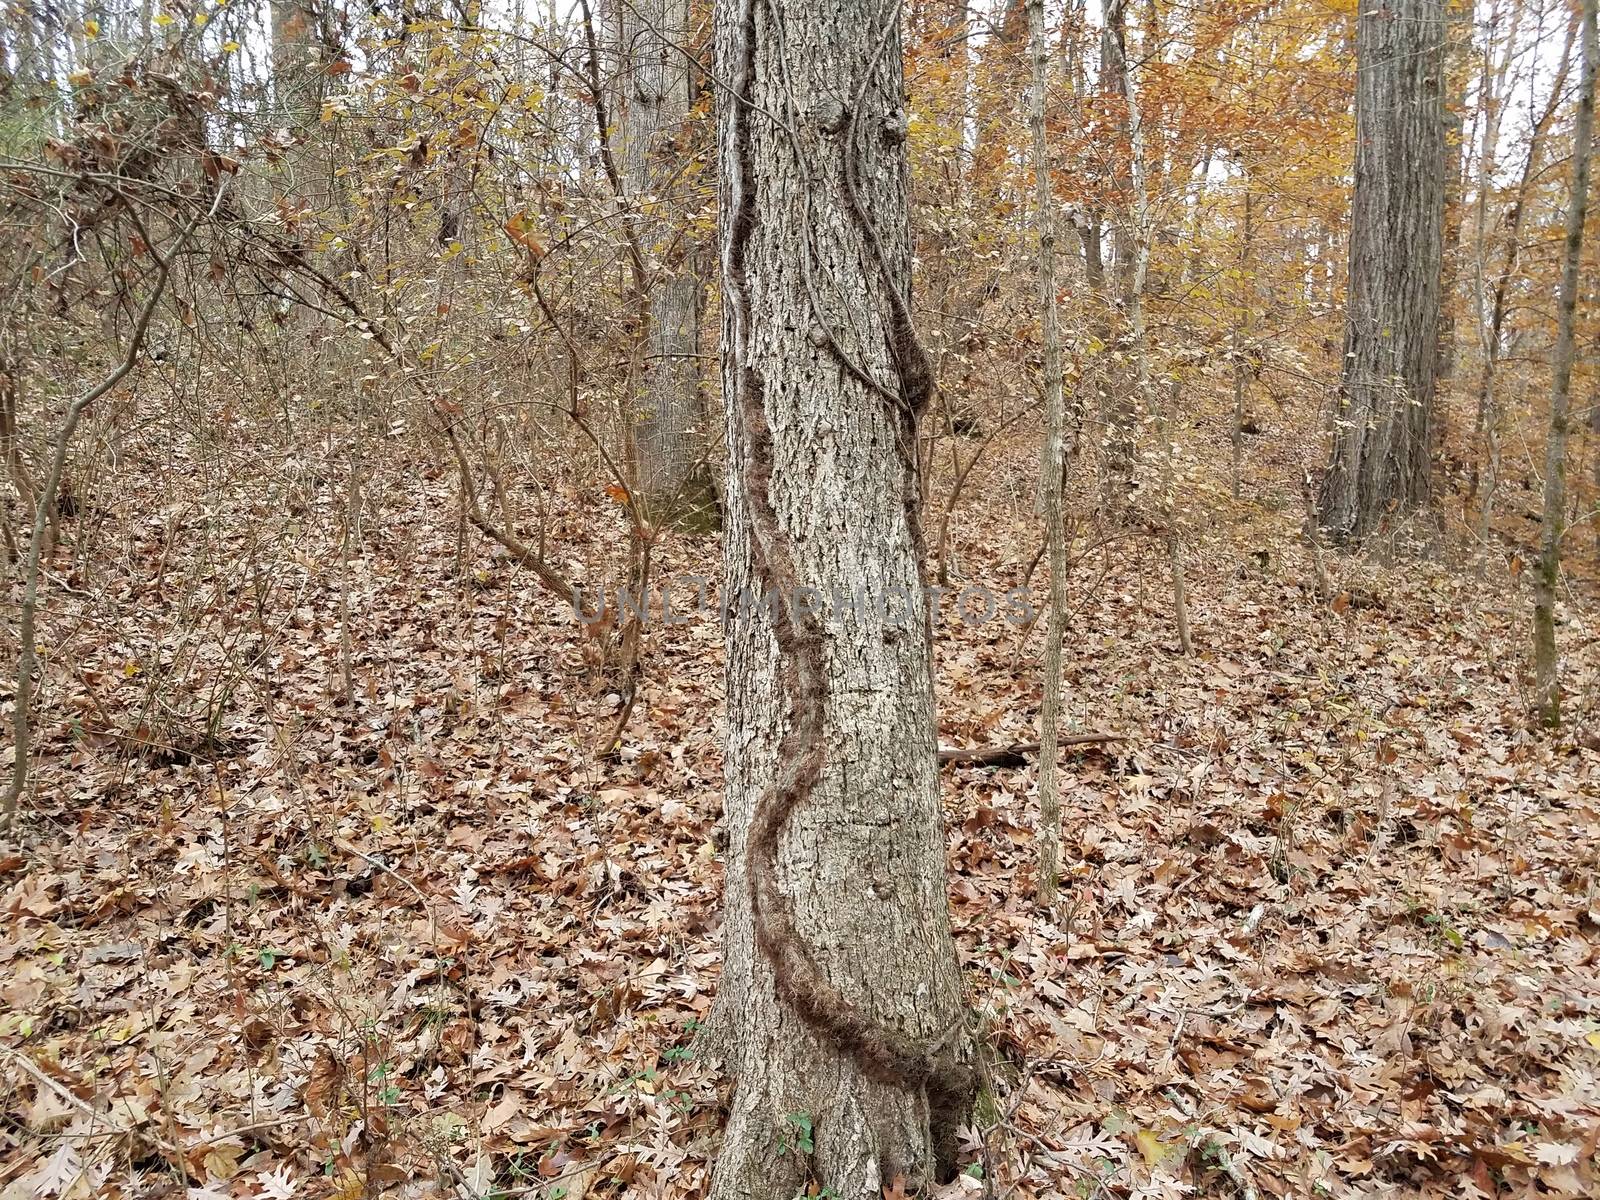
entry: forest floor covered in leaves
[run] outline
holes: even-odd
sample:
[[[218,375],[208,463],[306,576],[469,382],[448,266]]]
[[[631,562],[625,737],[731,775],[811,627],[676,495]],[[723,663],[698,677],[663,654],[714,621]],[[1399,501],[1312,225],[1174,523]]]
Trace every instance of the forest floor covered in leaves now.
[[[614,761],[594,753],[613,716],[591,638],[523,569],[474,542],[458,574],[450,478],[423,473],[374,485],[363,544],[342,564],[329,488],[245,522],[217,521],[208,508],[129,495],[98,516],[92,560],[55,575],[41,644],[50,659],[37,802],[0,864],[0,1196],[378,1197],[700,1197],[705,1189],[727,1083],[694,1049],[718,981],[721,632],[714,617],[650,631],[638,706]],[[1070,582],[1067,692],[1072,726],[1128,739],[1067,758],[1063,807],[1069,879],[1054,919],[1031,904],[1036,769],[946,769],[951,897],[963,968],[995,1059],[991,1099],[951,1196],[1594,1196],[1600,1189],[1600,909],[1595,876],[1600,857],[1600,652],[1591,603],[1560,631],[1578,721],[1554,739],[1526,731],[1523,685],[1529,603],[1519,579],[1430,564],[1331,562],[1338,600],[1319,601],[1294,515],[1246,505],[1189,547],[1196,655],[1176,653],[1161,545],[1145,535],[1087,555]],[[1042,629],[945,621],[936,643],[942,743],[994,745],[1035,737]],[[961,577],[1001,591],[1020,582],[1039,539],[1022,450],[980,471],[952,533]],[[550,541],[575,579],[601,578],[618,521],[607,500],[556,495]],[[657,573],[718,575],[719,543],[706,537],[671,542]],[[342,617],[347,617],[355,694],[337,699]]]

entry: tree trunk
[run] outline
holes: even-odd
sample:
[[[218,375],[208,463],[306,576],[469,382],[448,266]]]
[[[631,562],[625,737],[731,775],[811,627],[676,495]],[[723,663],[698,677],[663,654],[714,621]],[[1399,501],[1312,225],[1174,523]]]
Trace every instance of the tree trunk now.
[[[725,560],[728,713],[725,805],[729,833],[723,984],[707,1043],[722,1051],[737,1080],[711,1193],[718,1200],[790,1200],[811,1181],[845,1200],[876,1200],[903,1175],[908,1195],[926,1188],[953,1163],[956,1126],[967,1120],[976,1090],[948,909],[931,678],[929,617],[920,566],[915,420],[928,402],[932,376],[909,319],[910,259],[899,9],[859,0],[718,0],[719,132],[724,299],[723,366],[729,452]]]
[[[1360,541],[1379,528],[1391,514],[1404,515],[1426,503],[1439,322],[1446,155],[1442,76],[1446,35],[1445,0],[1363,0],[1359,19],[1356,150],[1345,346],[1339,410],[1335,413],[1332,458],[1319,501],[1319,520],[1333,541],[1346,544]]]
[[[1134,264],[1127,295],[1130,351],[1134,367],[1135,398],[1142,408],[1150,378],[1149,347],[1145,332],[1144,298],[1147,287],[1154,230],[1146,133],[1132,67],[1125,53],[1120,60],[1122,73],[1121,90],[1127,104],[1133,198],[1132,237]],[[1176,503],[1175,450],[1172,426],[1178,391],[1175,385],[1157,412],[1161,446],[1161,505],[1172,588],[1175,623],[1181,654],[1192,654],[1181,541]],[[1149,44],[1157,42],[1157,29],[1152,11],[1146,36]]]
[[[1594,448],[1592,469],[1595,495],[1600,498],[1600,389],[1591,394],[1590,421],[1590,435]],[[1596,560],[1600,562],[1600,519],[1592,519],[1591,525],[1594,542],[1593,551]]]
[[[321,20],[313,0],[270,0],[271,72],[273,103],[271,118],[291,144],[279,162],[276,186],[291,209],[300,205],[317,210],[329,204],[332,196],[331,170],[334,164],[319,139],[318,123],[327,88],[326,57]],[[294,320],[299,323],[312,321],[311,311],[298,307]]]
[[[1004,185],[1003,179],[1013,147],[1015,86],[1026,29],[1025,0],[999,0],[985,26],[987,34],[977,51],[979,57],[978,82],[975,98],[975,121],[971,187],[978,197],[992,203]]]
[[[1124,157],[1130,130],[1125,0],[1106,0],[1101,41],[1100,82],[1111,123],[1117,132],[1111,151],[1114,222],[1110,233],[1117,298],[1125,313],[1133,307],[1136,265],[1133,167]],[[1113,517],[1123,512],[1134,483],[1139,396],[1129,394],[1130,380],[1120,371],[1122,377],[1111,381],[1101,389],[1105,464],[1103,501]],[[1104,342],[1120,341],[1124,331],[1116,306],[1099,297],[1105,316],[1106,337],[1095,336]],[[1088,269],[1092,286],[1097,273],[1093,265]],[[1120,356],[1109,356],[1114,365]]]
[[[1481,461],[1475,457],[1468,497],[1476,497],[1482,480],[1482,496],[1478,515],[1480,544],[1487,558],[1491,542],[1493,511],[1501,464],[1500,421],[1503,406],[1498,402],[1498,365],[1503,346],[1506,320],[1511,306],[1511,285],[1519,267],[1530,194],[1541,168],[1544,139],[1564,97],[1578,20],[1569,20],[1566,37],[1546,105],[1528,137],[1522,169],[1509,214],[1501,254],[1501,266],[1495,281],[1492,304],[1484,303],[1482,276],[1486,256],[1482,244],[1484,215],[1480,213],[1480,244],[1478,250],[1478,312],[1482,361],[1473,441],[1481,446]],[[1491,138],[1498,139],[1500,103],[1497,99],[1487,119],[1480,187],[1480,207],[1492,184],[1495,167]],[[1513,19],[1497,92],[1503,98],[1504,68],[1514,52],[1517,22]]]
[[[704,293],[684,204],[668,198],[684,175],[684,160],[690,155],[692,82],[688,45],[691,37],[688,0],[629,0],[612,6],[612,31],[618,49],[618,96],[614,111],[616,153],[627,194],[635,206],[628,216],[648,265],[650,318],[636,424],[640,498],[653,522],[662,523],[687,518],[699,521],[716,510],[706,462],[706,409],[699,368],[699,332]]]
[[[303,131],[317,120],[321,107],[323,75],[322,68],[323,49],[319,18],[311,0],[271,0],[272,70],[277,119],[292,133]]]
[[[1461,232],[1463,225],[1464,165],[1467,160],[1463,136],[1464,124],[1460,116],[1465,107],[1470,70],[1473,0],[1447,0],[1447,24],[1444,68],[1446,143],[1445,188],[1441,268],[1439,327],[1436,343],[1436,390],[1447,390],[1455,365],[1455,294],[1461,256]]]
[[[1245,349],[1246,328],[1251,323],[1255,299],[1252,286],[1246,282],[1250,271],[1250,251],[1253,234],[1253,214],[1250,178],[1247,172],[1244,177],[1243,215],[1238,255],[1237,307],[1232,332],[1234,363],[1234,404],[1231,443],[1231,483],[1233,500],[1241,499],[1243,443],[1249,369]]]
[[[1492,432],[1489,423],[1493,383],[1493,365],[1497,339],[1490,339],[1487,311],[1487,241],[1490,193],[1493,189],[1506,80],[1514,50],[1522,6],[1514,6],[1510,35],[1506,39],[1497,70],[1493,61],[1500,6],[1492,5],[1484,32],[1477,117],[1482,121],[1478,177],[1475,202],[1473,273],[1473,306],[1475,325],[1484,361],[1473,433],[1473,456],[1468,489],[1468,503],[1477,496],[1480,478],[1477,446]],[[1480,512],[1480,550],[1487,561],[1492,488]]]
[[[1182,385],[1179,378],[1174,377],[1169,384],[1168,396],[1159,416],[1159,425],[1162,442],[1162,507],[1172,595],[1174,619],[1180,653],[1186,656],[1193,654],[1192,637],[1187,605],[1187,593],[1182,536],[1176,500],[1176,479],[1175,446],[1173,429],[1179,407]]]
[[[1112,151],[1111,183],[1116,196],[1112,243],[1114,265],[1121,295],[1125,299],[1132,285],[1135,258],[1132,166],[1123,156],[1129,153],[1128,72],[1126,0],[1105,0],[1100,50],[1100,82],[1109,111],[1110,121],[1116,133]]]
[[[1536,672],[1536,701],[1540,718],[1547,727],[1558,728],[1561,718],[1560,695],[1554,613],[1560,570],[1560,544],[1565,528],[1566,466],[1571,377],[1575,355],[1574,320],[1579,287],[1593,132],[1597,55],[1597,6],[1600,0],[1582,0],[1582,72],[1572,158],[1571,189],[1565,229],[1565,256],[1559,299],[1557,340],[1554,352],[1549,435],[1547,439],[1542,522],[1538,566],[1535,574],[1534,641]]]
[[[1041,482],[1050,570],[1041,727],[1037,900],[1046,909],[1054,905],[1059,881],[1060,803],[1057,759],[1062,701],[1062,654],[1067,556],[1063,510],[1064,469],[1067,458],[1061,339],[1059,329],[1055,259],[1055,206],[1052,195],[1046,123],[1048,50],[1042,0],[1028,0],[1028,14],[1032,67],[1029,117],[1034,171],[1034,219],[1039,246],[1038,279],[1046,420]]]

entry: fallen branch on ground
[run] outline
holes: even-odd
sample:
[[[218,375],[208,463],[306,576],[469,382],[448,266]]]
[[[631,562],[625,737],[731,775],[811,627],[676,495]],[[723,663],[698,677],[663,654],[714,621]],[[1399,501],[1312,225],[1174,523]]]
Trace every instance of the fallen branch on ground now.
[[[1017,767],[1025,765],[1029,759],[1038,756],[1041,744],[1036,741],[995,747],[983,747],[967,749],[939,749],[938,758],[941,765],[976,765],[994,767]],[[1100,733],[1062,736],[1058,742],[1062,748],[1111,744],[1127,741],[1123,736]]]

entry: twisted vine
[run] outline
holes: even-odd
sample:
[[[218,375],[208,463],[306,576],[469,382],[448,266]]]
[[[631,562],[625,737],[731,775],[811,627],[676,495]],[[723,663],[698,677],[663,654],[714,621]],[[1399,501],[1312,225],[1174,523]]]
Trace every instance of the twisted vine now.
[[[724,266],[735,356],[733,405],[745,445],[742,493],[749,516],[753,564],[758,583],[773,597],[773,628],[788,719],[776,750],[777,776],[755,805],[749,837],[747,876],[756,944],[772,969],[777,994],[815,1034],[877,1083],[926,1093],[940,1167],[954,1164],[954,1129],[967,1115],[977,1091],[977,1075],[954,1046],[923,1043],[868,1017],[827,978],[796,924],[793,905],[778,883],[778,846],[792,816],[815,793],[826,764],[826,653],[818,618],[795,603],[798,575],[793,542],[781,525],[772,502],[773,439],[765,408],[765,381],[750,361],[751,302],[746,251],[757,225],[756,176],[751,138],[757,44],[757,0],[745,0],[740,16],[741,55],[732,92],[730,198]],[[874,66],[890,38],[887,27],[869,60],[844,143],[844,182],[848,206],[890,293],[890,347],[900,384],[894,407],[901,460],[914,472],[916,418],[932,394],[932,372],[912,325],[908,300],[897,285],[878,237],[862,206],[855,160],[860,111]],[[907,498],[908,514],[915,508],[914,487]]]

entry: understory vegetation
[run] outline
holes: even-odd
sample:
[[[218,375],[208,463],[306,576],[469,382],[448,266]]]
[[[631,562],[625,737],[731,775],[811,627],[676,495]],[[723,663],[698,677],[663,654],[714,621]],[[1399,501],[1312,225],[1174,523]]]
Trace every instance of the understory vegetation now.
[[[481,6],[167,0],[166,4],[12,4],[0,40],[0,492],[5,496],[0,671],[7,798],[0,841],[0,1197],[695,1198],[710,1196],[735,1087],[723,971],[737,936],[754,1007],[788,999],[759,973],[784,957],[724,913],[753,866],[731,801],[787,765],[762,759],[803,719],[869,723],[884,682],[794,666],[808,614],[772,603],[770,648],[743,666],[735,576],[778,560],[764,512],[803,553],[836,541],[861,574],[800,582],[876,588],[892,540],[935,592],[880,644],[930,628],[945,879],[975,1098],[956,1126],[953,1168],[884,1167],[872,1197],[1593,1196],[1600,1187],[1600,419],[1594,245],[1579,183],[1593,136],[1594,0],[1424,0],[1441,125],[1432,320],[1401,330],[1373,313],[1419,312],[1389,266],[1423,250],[1356,235],[1358,67],[1373,2],[1105,3],[843,5],[838,94],[805,91],[811,9],[768,0]],[[834,1196],[846,1054],[823,1048],[815,1076],[776,1084],[770,1152],[799,1196]],[[1397,482],[1335,504],[1345,440],[1409,422],[1427,360],[1420,494]],[[905,473],[904,528],[813,528],[809,505],[859,477],[858,443]],[[815,911],[866,903],[852,886],[799,911],[817,961],[860,1008],[899,987],[866,948],[817,937]],[[788,892],[878,869],[833,859],[801,796],[776,863]],[[741,36],[764,87],[784,68],[791,106],[755,104],[728,46]],[[833,745],[816,792],[877,770]],[[910,436],[873,441],[848,421],[880,405]],[[813,326],[758,328],[782,287]],[[860,188],[905,196],[850,227]],[[936,390],[915,415],[907,382],[925,359]],[[786,258],[744,247],[797,227]],[[995,612],[962,611],[962,589],[1001,599]]]

